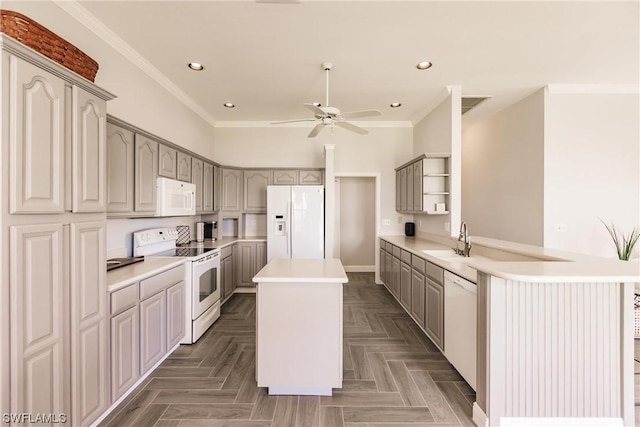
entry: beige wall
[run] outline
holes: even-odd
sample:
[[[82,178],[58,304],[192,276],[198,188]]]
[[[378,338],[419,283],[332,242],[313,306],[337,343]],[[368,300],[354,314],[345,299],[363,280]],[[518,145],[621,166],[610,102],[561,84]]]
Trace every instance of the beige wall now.
[[[616,258],[615,249],[604,227],[597,218],[614,223],[627,232],[640,225],[640,115],[638,94],[583,94],[549,93],[546,100],[545,116],[544,179],[544,246],[548,247]],[[554,226],[566,225],[566,232],[554,232]],[[637,248],[635,257],[640,254]]]
[[[381,219],[391,219],[391,225],[387,226],[378,225],[381,234],[402,234],[404,230],[403,222],[411,219],[395,213],[395,175],[394,168],[412,158],[412,127],[368,127],[370,134],[362,136],[342,129],[336,129],[332,136],[327,128],[316,138],[306,138],[311,128],[299,127],[274,127],[221,127],[216,129],[215,159],[223,164],[250,167],[324,167],[324,144],[335,144],[335,157],[334,164],[336,173],[379,173],[381,182]]]
[[[519,102],[465,130],[462,135],[462,217],[468,224],[470,234],[542,246],[544,213],[543,209],[544,137],[544,91],[540,90]]]
[[[444,153],[451,154],[450,162],[451,166],[449,192],[449,204],[448,209],[451,213],[447,215],[415,215],[415,220],[418,232],[423,232],[447,236],[452,233],[456,234],[461,218],[461,88],[457,86],[451,86],[448,91],[443,101],[439,104],[426,116],[414,126],[413,157],[426,153]]]
[[[352,266],[368,266],[373,269],[375,265],[376,242],[375,225],[375,177],[339,177],[340,195],[340,258],[343,265],[348,269]]]
[[[109,45],[51,1],[2,1],[2,8],[16,11],[30,17],[78,47],[100,64],[95,83],[99,86],[115,94],[117,98],[107,103],[108,113],[141,128],[213,160],[213,127],[145,73]]]

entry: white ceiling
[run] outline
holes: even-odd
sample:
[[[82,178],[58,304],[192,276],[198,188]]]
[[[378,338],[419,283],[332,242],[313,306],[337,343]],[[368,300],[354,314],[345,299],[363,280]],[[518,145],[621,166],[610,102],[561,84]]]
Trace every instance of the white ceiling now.
[[[464,116],[472,120],[505,107],[548,84],[639,85],[639,2],[555,2],[313,1],[303,1],[297,5],[238,1],[80,1],[81,5],[145,58],[216,121],[268,121],[307,118],[312,114],[301,105],[306,102],[324,102],[324,75],[320,65],[324,61],[332,61],[330,104],[346,111],[375,108],[383,112],[381,121],[416,121],[427,111],[449,85],[461,85],[463,96],[490,95],[494,97]],[[202,62],[207,68],[202,72],[190,71],[185,64],[192,61]],[[431,70],[419,71],[414,66],[423,59],[435,63]],[[223,108],[224,101],[236,103],[236,109]],[[390,109],[389,103],[402,102],[402,108]]]

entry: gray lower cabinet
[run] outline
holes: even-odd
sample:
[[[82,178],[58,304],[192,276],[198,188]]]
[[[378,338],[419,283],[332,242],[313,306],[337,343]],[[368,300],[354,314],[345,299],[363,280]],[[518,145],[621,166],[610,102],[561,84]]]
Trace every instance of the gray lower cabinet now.
[[[236,169],[222,169],[222,184],[220,210],[225,211],[240,211],[242,208],[242,170]]]
[[[191,181],[195,186],[195,196],[196,214],[199,214],[203,212],[204,200],[204,162],[201,160],[193,159],[191,164],[192,170],[191,177]]]
[[[401,261],[400,266],[400,301],[407,311],[410,311],[411,307],[412,292],[411,287],[412,285],[411,281],[412,277],[412,273],[411,266],[405,262]]]
[[[177,179],[186,182],[191,182],[192,168],[192,157],[185,153],[178,151],[177,154]]]
[[[426,300],[425,293],[425,276],[414,268],[411,275],[411,290],[412,294],[411,305],[411,313],[417,323],[424,329],[425,327],[425,304]]]
[[[181,281],[166,289],[167,317],[166,316],[167,339],[166,351],[171,349],[179,343],[185,335],[185,323],[184,316],[186,300],[185,299],[185,281]]]
[[[414,211],[414,170],[413,165],[410,165],[405,168],[406,170],[406,178],[405,176],[406,182],[405,186],[406,198],[406,207],[407,211]]]
[[[440,348],[444,350],[444,286],[428,277],[426,279],[426,322],[425,329],[428,335]]]
[[[134,136],[133,132],[111,123],[107,123],[107,213],[122,213],[133,212],[134,208],[134,155],[135,151],[134,142]]]
[[[137,212],[156,212],[156,179],[158,176],[158,154],[159,146],[158,142],[136,133],[135,138],[135,151],[134,182],[135,186],[134,195],[134,210]]]
[[[234,263],[233,257],[234,256],[230,255],[225,258],[221,260],[221,300],[223,301],[233,294],[234,286]]]
[[[380,268],[379,266],[380,274],[380,280],[385,284],[387,283],[386,274],[387,276],[386,267],[386,251],[381,247],[379,251],[379,262]]]
[[[166,338],[166,297],[165,292],[160,292],[140,302],[140,360],[141,372],[145,372],[158,362],[164,355],[167,347]]]
[[[239,260],[238,273],[238,286],[245,287],[254,287],[255,285],[252,281],[253,278],[257,273],[266,263],[266,242],[239,242],[238,245]]]
[[[257,213],[266,212],[267,208],[267,186],[272,183],[272,171],[268,170],[243,170],[244,182],[244,211]]]
[[[203,175],[203,185],[202,189],[203,197],[203,208],[202,206],[203,213],[214,213],[214,165],[204,162]],[[194,158],[194,162],[196,161]]]
[[[177,179],[177,151],[176,149],[163,144],[159,144],[158,167],[158,175],[164,177],[173,179]]]
[[[139,311],[136,305],[111,318],[111,399],[113,403],[128,390],[137,381],[140,376],[139,365]]]
[[[399,300],[400,296],[401,271],[401,265],[400,267],[401,262],[399,258],[392,256],[391,259],[391,263],[392,265],[390,283],[391,287],[391,291]]]

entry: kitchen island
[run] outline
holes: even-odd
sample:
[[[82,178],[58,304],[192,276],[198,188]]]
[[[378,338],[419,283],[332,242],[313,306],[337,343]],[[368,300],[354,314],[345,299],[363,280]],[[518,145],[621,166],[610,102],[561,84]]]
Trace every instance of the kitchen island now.
[[[256,309],[256,378],[259,387],[268,387],[270,394],[307,395],[332,395],[332,388],[342,388],[343,356],[343,286],[348,280],[341,263],[336,259],[273,259],[252,280],[257,284]]]

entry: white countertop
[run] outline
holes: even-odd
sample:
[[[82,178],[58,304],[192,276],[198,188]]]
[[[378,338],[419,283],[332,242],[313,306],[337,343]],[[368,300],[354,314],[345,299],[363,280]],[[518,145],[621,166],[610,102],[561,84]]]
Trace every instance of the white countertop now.
[[[341,263],[339,259],[275,259],[270,262],[253,278],[253,282],[259,283],[347,283],[348,279]]]
[[[144,261],[139,262],[123,267],[118,268],[107,272],[107,292],[113,292],[141,280],[178,266],[185,262],[185,258],[165,258],[145,257]]]
[[[472,257],[481,259],[467,259],[461,258],[457,260],[444,259],[424,253],[423,250],[449,250],[447,245],[416,237],[396,236],[380,236],[384,240],[410,252],[470,281],[477,282],[477,270],[495,276],[511,280],[535,282],[640,282],[640,261],[623,261],[586,255],[481,237],[472,237],[472,244],[502,251],[539,259],[540,261],[533,260],[524,262],[514,261],[494,261],[481,256],[475,256],[472,248]]]

